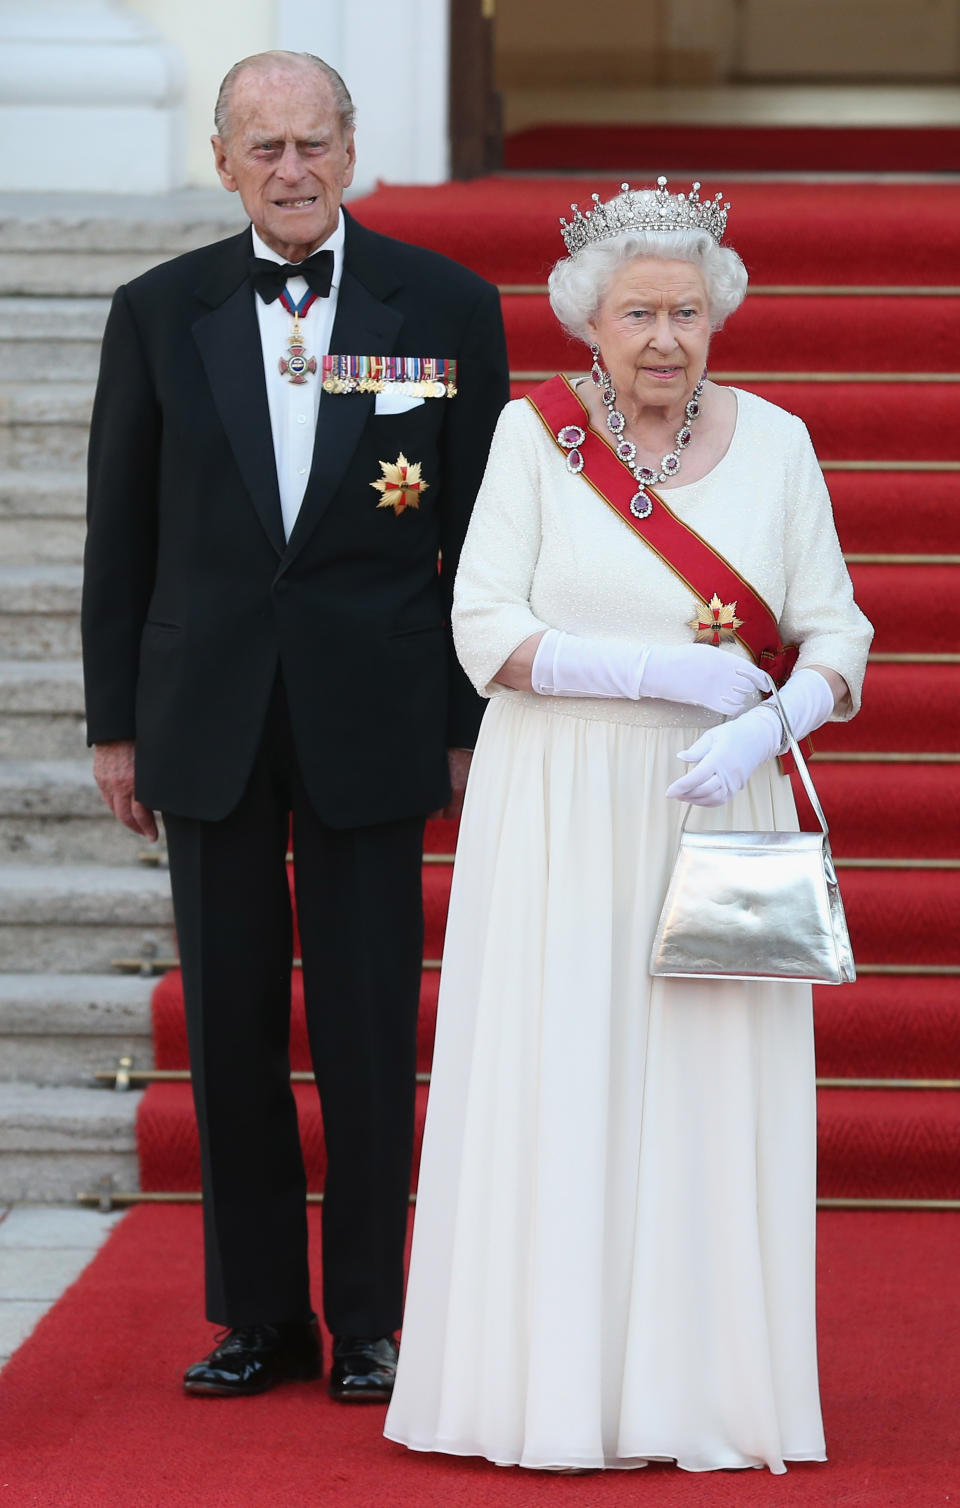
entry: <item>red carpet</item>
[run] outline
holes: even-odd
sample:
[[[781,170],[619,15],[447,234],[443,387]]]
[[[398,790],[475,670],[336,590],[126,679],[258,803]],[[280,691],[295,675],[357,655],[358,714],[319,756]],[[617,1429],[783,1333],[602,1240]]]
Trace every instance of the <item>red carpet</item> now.
[[[824,1198],[949,1199],[958,1197],[957,1169],[960,1164],[960,1119],[955,1094],[896,1090],[830,1090],[819,1091],[819,1151],[818,1194]],[[142,1187],[147,1191],[190,1192],[200,1188],[200,1159],[188,1083],[153,1085],[141,1104],[138,1122]],[[309,1190],[320,1193],[327,1169],[319,1102],[313,1084],[297,1083],[294,1087]],[[418,1087],[414,1187],[428,1090],[423,1084]]]
[[[960,1078],[960,993],[951,977],[862,976],[855,985],[839,989],[825,987],[815,991],[819,1072],[825,1076],[933,1078]],[[179,974],[170,973],[154,993],[154,1028],[158,1066],[169,1069],[187,1066]],[[423,973],[419,1020],[418,1071],[430,1072],[440,972],[432,969]],[[312,1071],[303,1015],[302,980],[298,972],[294,979],[291,1024],[291,1067],[296,1072]]]
[[[819,796],[830,826],[832,846],[844,858],[888,858],[906,854],[911,849],[929,858],[952,859],[960,855],[960,788],[955,769],[948,765],[914,764],[879,765],[870,771],[869,781],[864,780],[862,765],[826,762],[814,772]],[[802,789],[795,778],[799,805]]]
[[[960,664],[871,664],[866,679],[864,704],[856,719],[846,724],[831,724],[817,731],[815,745],[819,757],[856,752],[882,752],[902,754],[942,753],[955,757],[960,750]],[[886,822],[888,813],[877,809],[877,824]],[[953,801],[958,799],[955,784]],[[915,853],[906,857],[923,857]]]
[[[189,1083],[178,1082],[153,1085],[140,1104],[137,1131],[140,1154],[140,1179],[142,1188],[149,1191],[190,1192],[200,1189],[200,1168],[199,1149]],[[322,1192],[326,1171],[326,1155],[319,1101],[313,1083],[294,1083],[293,1090],[297,1103],[300,1134],[310,1192]],[[418,1163],[426,1107],[427,1085],[419,1085],[417,1091],[417,1106],[415,1140],[415,1158]]]
[[[960,1079],[960,992],[953,977],[894,976],[862,976],[854,985],[842,988],[821,988],[814,991],[818,1073],[824,1077],[909,1078]],[[902,1091],[908,1102],[916,1092]]]
[[[910,127],[775,125],[673,125],[648,122],[625,124],[544,124],[509,133],[504,144],[504,168],[513,171],[623,171],[643,169],[652,174],[685,172],[699,176],[707,172],[911,172],[960,171],[960,131],[955,127],[916,126]]]
[[[956,962],[960,946],[954,919],[960,915],[960,871],[934,868],[911,872],[892,885],[883,869],[852,869],[844,873],[842,882],[846,905],[859,961],[866,963],[919,962],[945,964]],[[428,906],[424,957],[434,961],[441,957],[451,874],[450,865],[431,865],[424,871],[424,892]],[[179,993],[176,975],[161,988]],[[171,1066],[186,1067],[183,1059]],[[177,998],[176,1011],[182,1009]],[[882,856],[897,858],[896,853]]]
[[[960,472],[870,471],[832,471],[827,474],[840,539],[848,552],[880,551],[911,554],[960,554]]]
[[[742,380],[738,385],[803,418],[822,462],[873,457],[888,461],[953,460],[957,447],[957,416],[960,412],[960,383],[864,383],[848,382],[814,383],[795,379],[789,382]],[[520,398],[535,385],[531,380],[514,380],[510,395]]]
[[[960,1227],[952,1215],[830,1212],[820,1215],[819,1270],[822,1395],[830,1462],[790,1466],[787,1476],[773,1479],[766,1471],[688,1475],[666,1465],[650,1466],[640,1478],[631,1472],[565,1479],[468,1460],[410,1453],[382,1439],[382,1407],[348,1408],[330,1402],[321,1384],[291,1385],[250,1401],[187,1399],[177,1386],[183,1367],[209,1348],[211,1330],[201,1321],[200,1211],[181,1208],[139,1208],[125,1219],[95,1261],[0,1375],[3,1436],[0,1500],[16,1508],[382,1508],[528,1508],[532,1504],[632,1508],[640,1501],[697,1508],[762,1508],[776,1502],[807,1508],[931,1508],[952,1503],[960,1489],[957,1443],[957,1400],[960,1395],[960,1313],[955,1296]],[[310,1211],[314,1254],[319,1251],[319,1212]]]
[[[960,297],[942,297],[932,308],[929,296],[874,296],[867,309],[862,295],[793,296],[778,294],[750,297],[712,341],[710,358],[713,371],[912,372],[956,372],[960,366]],[[585,347],[568,336],[548,312],[543,293],[511,295],[504,308],[512,366],[518,370],[586,370]],[[923,339],[917,339],[918,327],[923,329]]]
[[[731,242],[745,259],[752,281],[764,285],[954,285],[958,281],[957,232],[960,186],[951,184],[883,186],[879,184],[725,183],[719,178],[704,179],[702,197],[723,189],[735,203],[736,219],[731,216]],[[357,218],[375,230],[446,252],[496,283],[541,285],[562,249],[558,221],[573,200],[588,209],[592,191],[606,198],[618,190],[620,180],[611,175],[558,179],[492,178],[413,189],[387,186],[349,206]]]

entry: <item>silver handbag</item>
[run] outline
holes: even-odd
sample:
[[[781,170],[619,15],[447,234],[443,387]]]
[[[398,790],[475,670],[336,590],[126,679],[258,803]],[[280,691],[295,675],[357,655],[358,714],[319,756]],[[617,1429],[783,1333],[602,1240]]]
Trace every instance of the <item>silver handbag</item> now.
[[[821,832],[686,832],[689,805],[683,821],[679,848],[652,949],[649,972],[655,976],[796,981],[823,984],[851,983],[856,977],[853,955],[829,841],[828,827],[811,778],[775,689],[773,694],[802,782],[821,827]]]

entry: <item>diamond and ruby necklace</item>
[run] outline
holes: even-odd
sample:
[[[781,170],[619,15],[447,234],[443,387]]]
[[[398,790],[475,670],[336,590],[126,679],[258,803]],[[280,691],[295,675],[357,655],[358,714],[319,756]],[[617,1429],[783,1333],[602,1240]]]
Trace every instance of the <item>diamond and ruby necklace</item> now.
[[[637,446],[624,436],[626,421],[624,414],[616,407],[617,395],[609,374],[600,364],[600,348],[595,344],[590,346],[593,359],[591,379],[601,392],[601,399],[607,411],[606,424],[615,441],[614,448],[616,456],[626,465],[641,486],[630,502],[630,511],[640,520],[652,513],[653,503],[645,489],[659,482],[664,482],[676,476],[681,467],[682,453],[693,439],[691,425],[701,414],[700,400],[707,377],[705,369],[685,407],[685,421],[675,435],[675,449],[661,457],[659,472],[650,467],[636,464]],[[558,434],[558,441],[568,450],[567,469],[576,475],[583,467],[583,458],[579,448],[586,435],[577,426],[568,426]]]

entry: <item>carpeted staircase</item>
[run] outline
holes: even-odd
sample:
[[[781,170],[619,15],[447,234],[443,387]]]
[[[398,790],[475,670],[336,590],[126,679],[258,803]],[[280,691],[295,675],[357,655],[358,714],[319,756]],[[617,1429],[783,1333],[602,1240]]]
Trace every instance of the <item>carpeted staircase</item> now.
[[[955,610],[960,583],[960,448],[958,433],[960,301],[956,248],[960,187],[952,184],[732,184],[731,237],[749,267],[754,292],[711,350],[712,373],[799,413],[809,425],[834,496],[838,525],[862,606],[878,628],[860,718],[817,734],[814,772],[832,832],[860,974],[854,987],[816,990],[820,1109],[820,1194],[827,1202],[960,1201],[960,751],[960,644]],[[350,207],[366,225],[453,255],[501,285],[516,395],[556,369],[584,370],[584,352],[565,338],[549,311],[542,284],[560,247],[556,219],[573,199],[585,205],[594,189],[607,198],[619,180],[497,179],[414,190],[387,187]],[[170,972],[156,988],[153,1005],[156,1064],[181,1080],[152,1084],[141,1104],[138,1127],[143,1190],[196,1192],[200,1175],[188,1084],[179,975]],[[427,925],[421,1013],[419,1118],[422,1127],[455,831],[432,824],[424,868]],[[314,1086],[296,1083],[311,1189],[322,1188],[325,1152]],[[291,1068],[304,1075],[309,1069],[299,976],[295,981]]]

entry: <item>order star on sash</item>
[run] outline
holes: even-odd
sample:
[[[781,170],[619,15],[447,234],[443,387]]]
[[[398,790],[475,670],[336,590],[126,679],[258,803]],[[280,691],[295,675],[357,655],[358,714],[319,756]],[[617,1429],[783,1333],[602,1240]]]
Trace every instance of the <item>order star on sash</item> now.
[[[383,476],[369,484],[382,494],[380,502],[375,506],[379,509],[392,507],[398,517],[408,508],[419,509],[419,496],[430,485],[421,479],[421,462],[409,462],[402,451],[394,463],[379,461]]]
[[[736,616],[736,602],[724,604],[715,592],[708,604],[698,600],[695,605],[695,617],[688,621],[687,626],[695,630],[695,642],[700,643],[709,643],[715,646],[736,640],[736,629],[742,626],[742,620]]]

